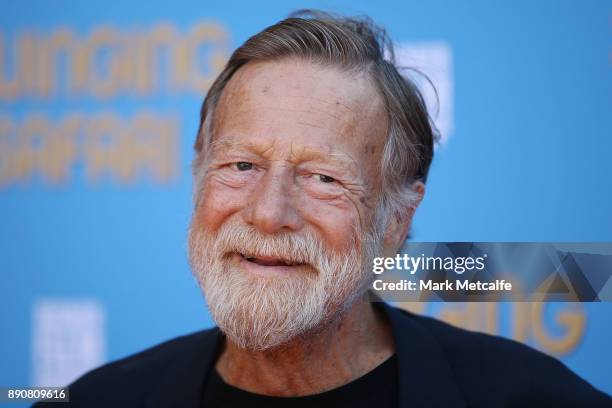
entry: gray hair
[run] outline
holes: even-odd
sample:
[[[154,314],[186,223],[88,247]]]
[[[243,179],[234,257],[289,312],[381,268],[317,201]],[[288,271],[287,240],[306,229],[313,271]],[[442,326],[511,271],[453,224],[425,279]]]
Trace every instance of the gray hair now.
[[[194,162],[194,173],[196,177],[196,191],[202,188],[202,172],[198,169],[203,165],[206,148],[212,141],[214,112],[224,88],[239,68],[252,61],[266,61],[292,57],[300,58],[326,65],[338,67],[347,71],[364,72],[370,75],[383,101],[388,117],[388,131],[381,162],[382,185],[379,204],[374,222],[378,228],[383,227],[390,220],[390,216],[401,217],[407,206],[414,206],[417,196],[412,187],[415,181],[426,181],[434,150],[433,145],[437,137],[437,132],[429,117],[423,97],[414,82],[401,75],[395,61],[392,43],[384,30],[376,25],[368,18],[349,18],[311,10],[301,10],[251,37],[233,53],[223,70],[212,85],[202,105],[199,132],[194,146],[197,156]]]

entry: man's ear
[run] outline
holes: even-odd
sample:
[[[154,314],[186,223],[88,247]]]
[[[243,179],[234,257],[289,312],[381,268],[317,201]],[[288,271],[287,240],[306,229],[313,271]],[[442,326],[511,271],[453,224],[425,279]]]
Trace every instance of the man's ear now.
[[[404,208],[399,212],[391,215],[386,227],[384,238],[385,247],[389,251],[384,251],[393,255],[401,248],[411,226],[413,217],[417,207],[420,205],[425,193],[425,185],[420,181],[416,181],[411,187],[413,191],[417,196],[408,207]]]

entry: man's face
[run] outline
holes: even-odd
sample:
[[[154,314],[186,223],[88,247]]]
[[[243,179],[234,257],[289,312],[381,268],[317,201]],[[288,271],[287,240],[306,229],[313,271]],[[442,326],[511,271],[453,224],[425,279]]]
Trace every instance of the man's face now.
[[[350,73],[302,60],[289,59],[280,61],[248,64],[240,69],[225,87],[215,113],[213,140],[201,169],[202,185],[195,187],[200,191],[190,231],[190,257],[194,272],[202,284],[212,315],[223,330],[242,347],[257,349],[274,347],[337,316],[360,294],[369,274],[369,260],[379,248],[380,243],[370,227],[376,204],[376,186],[380,184],[379,164],[386,134],[387,121],[382,102],[367,75]]]

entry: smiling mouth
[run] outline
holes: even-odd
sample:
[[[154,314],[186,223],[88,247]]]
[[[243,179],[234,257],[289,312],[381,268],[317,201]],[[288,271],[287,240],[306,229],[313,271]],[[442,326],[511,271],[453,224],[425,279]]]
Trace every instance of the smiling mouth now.
[[[271,267],[278,266],[283,267],[305,265],[302,263],[289,260],[277,257],[259,256],[258,254],[257,256],[248,254],[238,253],[238,255],[247,261],[261,266],[266,266]]]

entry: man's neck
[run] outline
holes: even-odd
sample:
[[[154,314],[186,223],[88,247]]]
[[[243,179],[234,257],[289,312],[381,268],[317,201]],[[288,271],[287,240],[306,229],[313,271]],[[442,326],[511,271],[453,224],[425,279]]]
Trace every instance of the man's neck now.
[[[225,382],[241,389],[260,394],[285,397],[315,394],[339,387],[369,372],[392,355],[394,351],[394,343],[389,324],[380,313],[366,300],[359,300],[335,323],[330,325],[317,334],[296,340],[274,350],[255,352],[239,348],[228,339],[216,364],[216,369]]]

